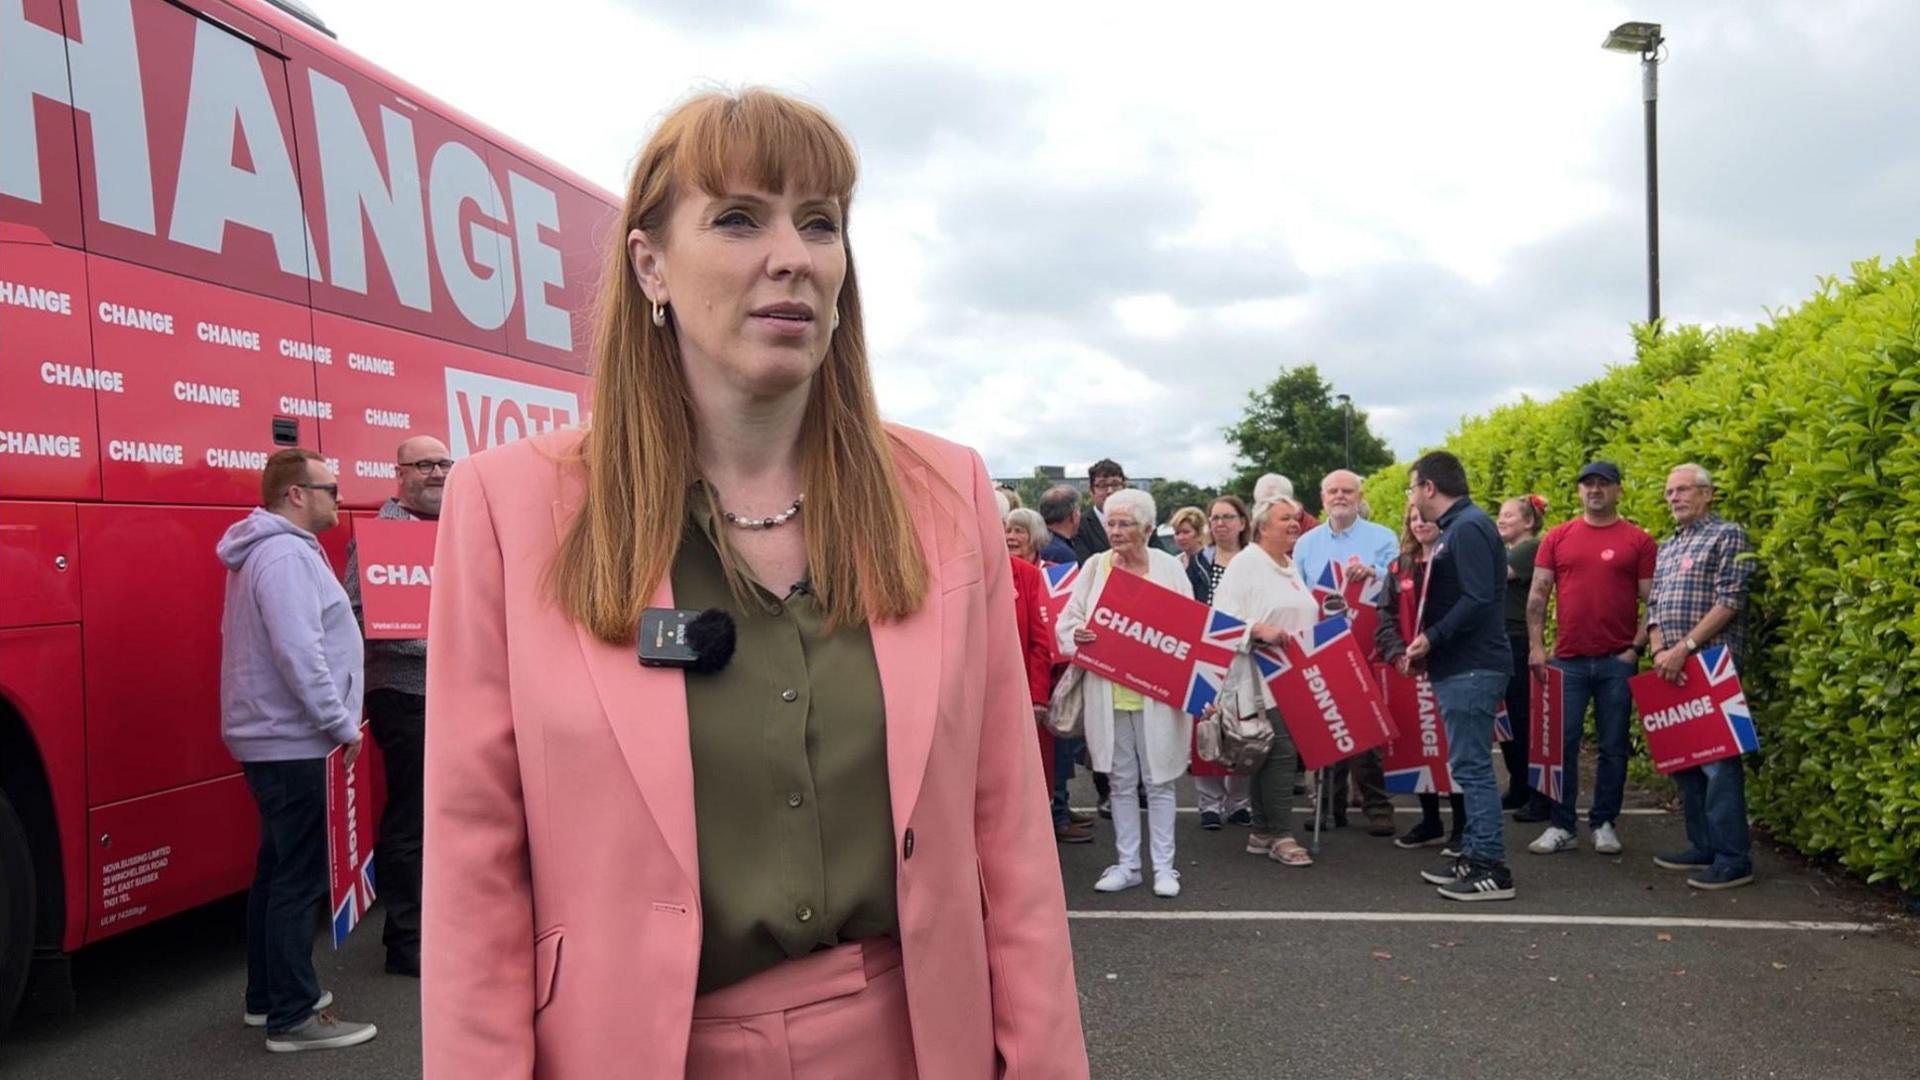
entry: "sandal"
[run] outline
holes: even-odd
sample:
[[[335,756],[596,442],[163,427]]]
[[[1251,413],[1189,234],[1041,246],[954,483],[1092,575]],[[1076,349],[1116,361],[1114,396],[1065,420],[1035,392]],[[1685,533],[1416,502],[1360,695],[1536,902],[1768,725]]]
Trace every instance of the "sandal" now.
[[[1269,859],[1290,867],[1310,867],[1314,862],[1311,854],[1292,837],[1285,837],[1275,841],[1269,853]]]

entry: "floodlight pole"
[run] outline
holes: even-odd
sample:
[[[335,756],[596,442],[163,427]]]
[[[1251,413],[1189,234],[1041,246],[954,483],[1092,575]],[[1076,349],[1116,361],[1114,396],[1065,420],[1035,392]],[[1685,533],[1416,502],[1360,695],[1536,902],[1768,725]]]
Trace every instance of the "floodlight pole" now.
[[[1344,436],[1343,440],[1345,463],[1344,467],[1350,471],[1353,464],[1351,449],[1352,421],[1353,412],[1351,395],[1342,393],[1335,396],[1343,404],[1343,420]]]

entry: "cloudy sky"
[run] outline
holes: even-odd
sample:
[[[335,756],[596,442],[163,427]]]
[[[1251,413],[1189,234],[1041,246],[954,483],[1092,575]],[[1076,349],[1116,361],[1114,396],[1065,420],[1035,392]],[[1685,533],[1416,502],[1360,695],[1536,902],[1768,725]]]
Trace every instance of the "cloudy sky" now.
[[[613,190],[621,187],[632,156],[666,107],[699,87],[762,84],[807,96],[837,115],[861,151],[864,170],[850,229],[863,280],[882,407],[889,416],[978,446],[1001,475],[1115,456],[1134,473],[1216,482],[1231,470],[1221,429],[1281,366],[1315,362],[1403,456],[1437,440],[1462,417],[1524,394],[1547,397],[1631,357],[1628,322],[1645,316],[1644,182],[1638,60],[1599,48],[1607,30],[1628,18],[1663,22],[1671,47],[1661,71],[1660,158],[1664,309],[1671,320],[1749,326],[1864,257],[1910,255],[1920,234],[1920,3],[1878,0],[1506,4],[1046,3],[979,0],[937,7],[880,0],[546,0],[542,3],[312,0],[345,45]]]

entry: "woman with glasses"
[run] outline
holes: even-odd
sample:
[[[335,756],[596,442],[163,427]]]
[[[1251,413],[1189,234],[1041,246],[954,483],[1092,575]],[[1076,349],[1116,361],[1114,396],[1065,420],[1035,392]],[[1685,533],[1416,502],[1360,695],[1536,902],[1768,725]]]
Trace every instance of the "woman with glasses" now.
[[[1180,893],[1180,873],[1175,867],[1175,782],[1188,768],[1193,718],[1173,707],[1089,672],[1085,677],[1085,732],[1094,770],[1110,773],[1117,862],[1101,874],[1094,889],[1114,893],[1143,884],[1139,789],[1145,787],[1155,895],[1170,899]],[[1106,529],[1112,548],[1085,563],[1055,629],[1061,649],[1069,657],[1110,630],[1096,630],[1089,621],[1100,591],[1113,574],[1132,574],[1178,594],[1192,597],[1185,570],[1174,556],[1147,546],[1147,535],[1156,520],[1155,503],[1145,491],[1124,488],[1106,499]]]

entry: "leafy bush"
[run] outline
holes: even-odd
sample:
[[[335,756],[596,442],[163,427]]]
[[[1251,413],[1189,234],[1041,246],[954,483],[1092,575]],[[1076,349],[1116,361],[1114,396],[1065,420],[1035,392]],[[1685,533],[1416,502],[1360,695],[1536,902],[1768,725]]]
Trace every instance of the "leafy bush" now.
[[[1698,461],[1716,477],[1716,512],[1747,527],[1760,557],[1746,614],[1750,637],[1743,677],[1763,743],[1749,792],[1752,810],[1778,837],[1813,855],[1832,855],[1870,881],[1889,879],[1920,893],[1920,695],[1906,697],[1908,687],[1920,690],[1920,550],[1920,259],[1919,254],[1884,268],[1877,260],[1855,264],[1851,280],[1824,279],[1806,303],[1749,330],[1672,327],[1657,338],[1639,330],[1635,360],[1547,402],[1525,400],[1464,421],[1443,444],[1463,459],[1480,502],[1536,490],[1553,502],[1553,523],[1571,516],[1577,467],[1595,456],[1618,462],[1627,478],[1622,512],[1662,538],[1673,527],[1661,493],[1666,472],[1677,463]],[[1405,464],[1374,475],[1366,493],[1382,521],[1404,502]]]

